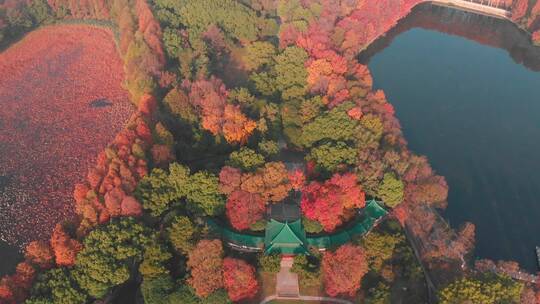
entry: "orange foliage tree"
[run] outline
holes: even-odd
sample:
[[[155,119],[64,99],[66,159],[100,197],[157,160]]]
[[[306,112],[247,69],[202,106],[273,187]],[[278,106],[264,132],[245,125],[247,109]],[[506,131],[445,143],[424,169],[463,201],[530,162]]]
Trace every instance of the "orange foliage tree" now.
[[[202,127],[214,135],[222,134],[229,143],[244,143],[256,128],[256,122],[246,117],[242,112],[238,106],[227,104],[227,100],[228,92],[221,80],[213,76],[208,80],[201,79],[194,82],[185,81],[183,87],[189,91],[189,101],[199,112],[202,118]]]
[[[49,244],[45,242],[41,241],[32,241],[26,246],[25,251],[25,259],[31,263],[41,268],[42,269],[46,269],[52,267],[54,262],[54,254]]]
[[[293,186],[289,181],[289,173],[286,168],[284,163],[280,162],[268,162],[264,167],[260,168],[255,172],[242,173],[239,169],[225,166],[220,173],[220,191],[225,194],[229,194],[237,190],[241,190],[248,193],[255,194],[259,194],[262,198],[264,202],[279,202],[286,198]]]
[[[60,266],[73,266],[75,263],[77,253],[82,249],[82,244],[73,238],[66,232],[64,228],[61,224],[57,224],[52,234],[50,242],[52,248],[55,256],[56,264]]]
[[[251,193],[259,193],[266,202],[279,202],[287,197],[292,187],[288,180],[288,172],[283,162],[270,162],[265,164],[263,168],[258,169],[255,173],[247,173],[242,176],[242,181],[240,188],[245,191]]]
[[[200,297],[206,297],[215,291],[223,287],[223,250],[221,240],[201,240],[189,254],[187,264],[191,271],[191,276],[188,280],[189,285],[194,288],[196,294]]]

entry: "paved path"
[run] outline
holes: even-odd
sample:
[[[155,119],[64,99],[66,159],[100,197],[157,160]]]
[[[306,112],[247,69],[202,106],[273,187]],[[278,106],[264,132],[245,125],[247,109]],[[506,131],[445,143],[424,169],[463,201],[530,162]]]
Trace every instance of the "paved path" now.
[[[345,304],[354,304],[354,303],[347,300],[326,297],[306,296],[300,296],[296,298],[284,297],[280,297],[276,295],[272,295],[264,299],[260,304],[265,304],[275,300],[288,300],[309,301],[316,301],[320,302],[322,301],[330,303]]]
[[[293,257],[283,257],[281,261],[281,267],[280,271],[277,275],[276,286],[276,294],[266,297],[260,304],[268,303],[274,300],[290,300],[327,302],[341,304],[354,304],[351,302],[346,300],[328,297],[308,296],[301,296],[299,290],[298,275],[291,272],[292,265],[294,260]]]
[[[297,298],[300,296],[299,289],[298,276],[296,273],[292,273],[291,270],[294,261],[292,257],[283,257],[281,261],[281,267],[280,271],[277,275],[276,286],[276,292],[279,297]]]

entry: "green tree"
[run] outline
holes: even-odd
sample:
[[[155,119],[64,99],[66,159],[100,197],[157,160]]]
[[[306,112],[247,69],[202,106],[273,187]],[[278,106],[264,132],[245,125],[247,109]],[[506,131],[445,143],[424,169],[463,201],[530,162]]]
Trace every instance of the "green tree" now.
[[[270,96],[274,95],[277,91],[276,78],[268,72],[262,72],[258,73],[252,73],[249,78],[255,91],[265,96]]]
[[[319,16],[322,9],[321,5],[317,2],[309,3],[309,5],[304,5],[303,1],[297,0],[278,0],[277,12],[281,19],[287,21],[303,21],[304,25],[308,23],[315,18]]]
[[[189,218],[185,216],[178,216],[173,219],[170,227],[167,230],[167,235],[169,240],[176,251],[185,255],[193,248],[194,244],[194,237],[197,231],[196,227],[193,224]]]
[[[232,302],[229,298],[227,293],[224,289],[220,289],[211,294],[200,302],[202,304],[232,304]]]
[[[175,28],[170,27],[166,26],[163,30],[163,44],[167,55],[171,58],[177,58],[181,49],[182,51],[183,40],[180,34],[180,31]]]
[[[241,88],[236,88],[229,91],[228,97],[228,101],[232,103],[236,103],[245,106],[253,105],[257,100],[249,91],[248,89],[244,87],[239,87]]]
[[[255,41],[260,34],[257,25],[259,19],[254,11],[247,6],[233,0],[216,0],[196,1],[182,0],[178,1],[166,0],[156,0],[155,3],[156,14],[159,20],[172,27],[179,28],[183,26],[187,28],[190,34],[190,40],[199,38],[208,28],[211,25],[216,25],[224,31],[229,37],[244,41]]]
[[[256,70],[260,68],[273,63],[273,59],[277,52],[276,47],[272,44],[268,42],[264,41],[257,41],[250,44],[246,47],[246,53],[243,58],[246,66],[248,70]]]
[[[363,116],[360,120],[360,130],[356,134],[359,147],[362,148],[377,147],[379,142],[382,137],[383,133],[383,124],[381,120],[378,116],[372,114],[368,114]]]
[[[309,219],[305,217],[302,217],[302,222],[306,232],[309,233],[314,233],[314,234],[322,232],[323,228],[323,227],[318,221]]]
[[[321,277],[320,264],[318,260],[314,257],[308,257],[305,255],[295,255],[293,265],[291,271],[298,274],[300,278],[299,282],[301,286],[306,287],[318,286],[321,282]]]
[[[142,202],[143,208],[150,211],[150,215],[158,217],[168,210],[172,202],[180,198],[174,188],[171,184],[167,172],[159,168],[156,168],[152,170],[151,174],[145,176],[139,183],[135,192],[137,199]]]
[[[282,133],[289,142],[296,146],[301,146],[302,127],[300,115],[299,111],[300,107],[300,100],[294,99],[283,102],[281,106],[281,114],[283,129]]]
[[[375,273],[379,273],[383,266],[383,264],[391,259],[397,244],[398,244],[404,240],[403,236],[395,234],[384,234],[377,232],[372,232],[362,239],[362,246],[365,250],[366,257],[370,270],[374,271]]]
[[[506,276],[502,276],[488,273],[474,277],[462,278],[450,284],[439,292],[439,299],[441,304],[481,303],[486,304],[519,303],[521,292],[524,286],[523,283],[517,282]]]
[[[308,55],[305,50],[299,47],[294,46],[292,47],[288,47],[280,54],[276,56],[275,73],[276,79],[275,83],[276,87],[282,94],[282,98],[285,100],[290,100],[296,98],[300,98],[305,95],[307,88],[307,78],[308,74],[304,64],[308,60]]]
[[[304,124],[309,122],[320,115],[324,108],[324,104],[321,96],[315,96],[305,100],[301,102],[300,110],[301,122]]]
[[[268,157],[271,156],[278,154],[280,150],[278,143],[274,141],[268,140],[263,140],[258,144],[258,148],[259,152]]]
[[[125,87],[131,95],[133,100],[138,100],[146,93],[152,93],[157,86],[155,79],[152,76],[150,72],[157,68],[151,65],[156,63],[153,52],[143,39],[142,36],[138,36],[130,43],[124,59],[125,67],[128,71],[126,74]]]
[[[38,275],[36,280],[32,288],[30,298],[24,303],[31,304],[54,303],[61,304],[72,304],[85,303],[89,300],[87,294],[79,289],[69,269],[63,267],[48,270]]]
[[[190,171],[187,167],[177,163],[171,163],[169,166],[169,172],[168,181],[170,185],[175,191],[174,197],[179,198],[184,198],[187,194],[188,188],[187,186],[190,182]]]
[[[391,302],[390,295],[391,297],[390,287],[382,283],[379,283],[376,287],[368,289],[368,293],[364,303],[368,304],[391,304],[390,300]]]
[[[379,187],[377,192],[377,196],[382,199],[385,204],[390,207],[393,208],[402,202],[404,197],[404,185],[402,181],[396,178],[393,173],[385,173],[382,181]]]
[[[136,197],[142,202],[144,209],[149,210],[151,215],[157,217],[161,216],[164,212],[170,210],[172,202],[177,202],[186,197],[189,190],[190,178],[190,169],[177,163],[173,163],[169,165],[169,173],[159,168],[153,169],[151,173],[143,178],[139,183],[135,193]]]
[[[327,172],[333,173],[337,171],[344,165],[346,166],[355,164],[357,157],[357,150],[343,142],[338,142],[336,143],[325,143],[313,148],[310,152],[306,157],[307,159],[315,162],[317,166]]]
[[[267,220],[265,219],[261,219],[250,225],[249,229],[253,231],[258,231],[256,232],[264,231],[266,228],[267,224]]]
[[[112,287],[119,285],[130,279],[130,264],[141,262],[143,254],[143,249],[149,241],[149,230],[133,218],[122,218],[113,221],[90,232],[84,240],[84,249],[78,254],[73,274],[80,287],[93,297],[99,299],[108,293]]]
[[[177,88],[173,88],[165,97],[163,100],[167,110],[177,118],[188,122],[193,123],[197,122],[198,118],[196,111],[189,101],[188,96],[183,92]]]
[[[346,142],[355,140],[358,132],[358,121],[351,119],[346,112],[352,107],[352,104],[347,102],[334,108],[331,110],[324,113],[316,118],[311,122],[305,125],[302,130],[301,144],[305,147],[311,147],[316,143],[322,140],[342,141]]]
[[[150,279],[163,276],[169,274],[169,270],[166,268],[165,264],[172,258],[172,254],[168,250],[166,246],[160,243],[155,237],[149,244],[144,247],[143,261],[139,266],[139,273],[146,279]]]
[[[188,202],[194,211],[201,211],[210,216],[215,216],[223,213],[224,211],[225,199],[219,190],[219,181],[218,177],[207,172],[197,172],[190,177],[189,183],[186,187],[187,193],[186,197]]]
[[[269,255],[263,254],[262,253],[259,257],[259,263],[260,269],[264,272],[274,273],[278,273],[280,271],[281,265],[280,266],[281,260],[281,256],[276,254]]]
[[[173,292],[175,285],[170,275],[162,275],[157,277],[151,278],[144,278],[140,288],[145,304],[169,304],[169,295]],[[184,303],[183,301],[178,303]]]
[[[175,304],[179,303],[186,304],[197,304],[201,303],[202,299],[201,301],[196,295],[192,288],[187,285],[183,284],[179,286],[179,288],[169,295],[167,304]]]
[[[229,162],[231,166],[239,168],[246,171],[252,171],[264,165],[265,161],[264,156],[255,152],[255,151],[246,147],[242,147],[240,150],[232,152],[229,157]]]
[[[28,7],[28,11],[33,20],[34,25],[36,26],[41,24],[45,24],[53,21],[54,19],[50,8],[46,0],[33,0]]]

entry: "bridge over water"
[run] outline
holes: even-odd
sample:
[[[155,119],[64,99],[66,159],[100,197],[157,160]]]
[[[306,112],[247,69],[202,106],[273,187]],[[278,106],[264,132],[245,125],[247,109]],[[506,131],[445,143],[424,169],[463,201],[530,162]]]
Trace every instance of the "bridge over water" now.
[[[473,12],[491,16],[504,19],[510,19],[511,15],[512,15],[510,9],[504,6],[505,0],[425,0],[421,3],[431,3],[437,5],[446,6],[459,9]]]

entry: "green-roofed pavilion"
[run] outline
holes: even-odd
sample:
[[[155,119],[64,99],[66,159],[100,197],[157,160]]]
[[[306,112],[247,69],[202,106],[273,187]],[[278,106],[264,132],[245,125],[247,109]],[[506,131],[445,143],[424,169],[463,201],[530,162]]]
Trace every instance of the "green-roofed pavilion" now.
[[[306,233],[299,219],[293,222],[281,222],[271,219],[267,225],[265,235],[265,254],[284,254],[288,255],[299,254],[310,254],[307,245]]]

